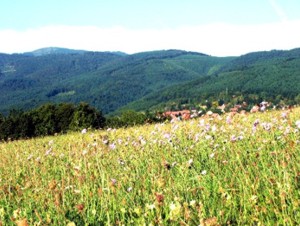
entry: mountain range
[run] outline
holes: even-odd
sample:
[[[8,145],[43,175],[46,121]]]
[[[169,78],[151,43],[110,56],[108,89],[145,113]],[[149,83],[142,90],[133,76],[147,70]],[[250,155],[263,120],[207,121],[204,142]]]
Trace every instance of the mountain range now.
[[[128,54],[121,52],[97,52],[51,47],[21,54],[0,54],[0,112],[7,114],[11,108],[20,108],[26,110],[31,109],[48,102],[70,102],[74,103],[86,102],[101,110],[106,114],[114,114],[126,109],[131,109],[140,111],[153,110],[207,103],[212,103],[218,101],[218,103],[234,101],[238,102],[245,101],[253,103],[265,100],[276,102],[284,101],[290,103],[300,102],[300,49],[294,49],[286,51],[278,50],[250,53],[237,57],[216,57],[201,53],[179,50],[165,50]]]

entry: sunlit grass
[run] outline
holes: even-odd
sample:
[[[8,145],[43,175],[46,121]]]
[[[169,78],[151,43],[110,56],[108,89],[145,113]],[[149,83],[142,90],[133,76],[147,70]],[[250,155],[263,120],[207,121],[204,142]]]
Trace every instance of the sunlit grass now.
[[[300,127],[297,123],[300,118],[300,109],[296,108],[292,112],[280,111],[243,115],[211,117],[203,117],[188,121],[143,126],[124,129],[101,131],[89,131],[85,133],[71,133],[67,135],[11,142],[0,144],[0,222],[4,225],[80,225],[179,225],[226,225],[295,225],[300,223],[300,148]]]

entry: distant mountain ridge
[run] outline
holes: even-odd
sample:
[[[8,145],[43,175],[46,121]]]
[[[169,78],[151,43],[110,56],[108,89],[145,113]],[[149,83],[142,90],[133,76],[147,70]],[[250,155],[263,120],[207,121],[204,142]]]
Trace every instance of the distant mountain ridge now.
[[[27,110],[48,102],[70,102],[77,103],[83,101],[103,110],[105,114],[116,112],[122,109],[151,110],[160,109],[173,105],[178,105],[188,103],[200,103],[208,99],[219,101],[227,101],[230,95],[239,96],[247,101],[254,101],[253,95],[265,96],[265,98],[286,98],[295,100],[300,92],[300,49],[295,49],[288,51],[272,51],[251,53],[236,57],[216,57],[201,53],[178,50],[163,50],[129,54],[118,52],[95,52],[54,47],[49,47],[22,54],[0,54],[0,112],[7,113],[12,107],[21,108]],[[224,93],[228,94],[225,99]]]
[[[25,55],[32,56],[41,56],[55,54],[81,54],[86,52],[88,51],[82,50],[77,50],[65,48],[55,47],[45,47],[47,48],[43,48],[35,50],[31,52],[27,52],[23,54]]]

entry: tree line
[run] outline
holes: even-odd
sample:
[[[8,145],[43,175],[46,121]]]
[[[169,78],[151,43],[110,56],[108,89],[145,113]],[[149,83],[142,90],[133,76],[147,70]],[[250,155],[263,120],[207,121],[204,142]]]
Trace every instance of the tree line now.
[[[131,110],[122,112],[119,116],[104,117],[101,111],[100,111],[86,103],[80,103],[77,105],[70,103],[62,103],[58,104],[48,103],[29,111],[15,110],[17,109],[10,110],[9,114],[5,116],[0,113],[0,141],[14,140],[28,138],[51,135],[61,133],[65,133],[69,131],[79,131],[85,128],[98,129],[109,127],[115,128],[132,126],[146,123],[157,122],[158,120],[155,114],[146,113],[131,111]]]
[[[101,112],[85,103],[81,103],[76,105],[70,103],[50,104],[51,103],[40,106],[40,107],[26,112],[14,109],[10,111],[6,117],[0,114],[0,140],[6,140],[10,139],[13,140],[23,138],[29,138],[39,136],[53,135],[56,133],[63,133],[69,131],[79,130],[85,128],[102,128],[105,124],[105,119]]]

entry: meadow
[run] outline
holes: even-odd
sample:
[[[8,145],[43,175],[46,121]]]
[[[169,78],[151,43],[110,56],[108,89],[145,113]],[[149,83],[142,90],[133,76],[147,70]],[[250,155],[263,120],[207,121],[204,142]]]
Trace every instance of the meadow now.
[[[225,114],[220,116],[208,115],[187,121],[164,123],[120,129],[111,129],[95,131],[85,131],[56,136],[0,143],[0,225],[66,225],[70,226],[79,225],[300,225],[300,107],[292,110],[283,110],[235,115]]]

